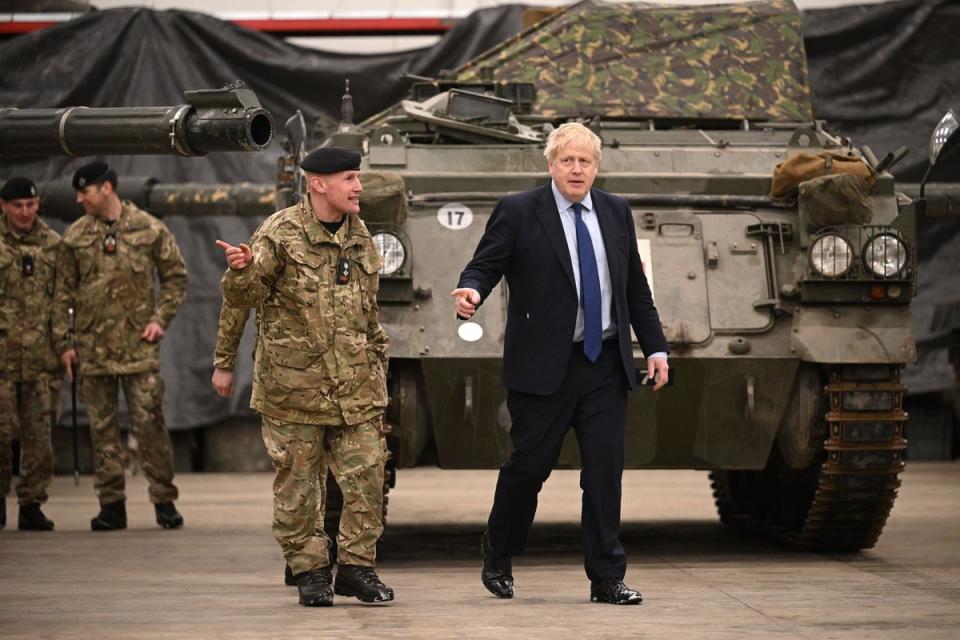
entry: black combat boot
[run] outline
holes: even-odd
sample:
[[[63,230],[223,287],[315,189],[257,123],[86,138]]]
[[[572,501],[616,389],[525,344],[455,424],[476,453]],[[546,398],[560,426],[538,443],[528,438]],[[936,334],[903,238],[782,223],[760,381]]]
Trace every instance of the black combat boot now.
[[[6,522],[6,504],[5,499],[0,499],[0,529],[5,528]]]
[[[181,527],[184,523],[182,515],[177,511],[173,502],[154,504],[157,524],[166,529],[172,529]]]
[[[287,563],[284,570],[284,582],[285,586],[296,586],[297,582],[292,570]]]
[[[32,503],[20,506],[18,520],[18,529],[23,530],[46,531],[52,531],[54,528],[54,522],[49,519],[42,513],[39,503]]]
[[[91,529],[95,531],[103,531],[123,529],[127,529],[127,519],[125,505],[125,501],[120,501],[109,504],[102,505],[99,513],[91,521]]]
[[[514,594],[514,580],[512,574],[512,561],[509,555],[500,553],[494,550],[490,544],[488,531],[484,531],[482,539],[481,549],[483,564],[481,575],[482,582],[486,589],[499,598],[510,599]]]
[[[364,602],[386,602],[394,600],[394,590],[381,582],[373,568],[363,566],[340,564],[338,568],[334,588],[334,593],[341,596],[355,597]]]
[[[332,606],[334,594],[331,588],[332,574],[329,566],[315,569],[297,574],[295,577],[299,595],[299,603],[304,606],[314,607],[321,606]]]

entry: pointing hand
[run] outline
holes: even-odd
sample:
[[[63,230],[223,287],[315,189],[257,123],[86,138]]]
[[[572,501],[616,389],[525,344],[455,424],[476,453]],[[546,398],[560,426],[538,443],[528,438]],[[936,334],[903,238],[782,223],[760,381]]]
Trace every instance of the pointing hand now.
[[[481,301],[481,297],[477,291],[471,288],[458,288],[450,293],[454,300],[455,308],[458,318],[466,320],[472,317]]]
[[[246,244],[241,244],[237,247],[218,239],[215,244],[224,249],[229,268],[233,270],[241,270],[247,266],[252,260],[253,256],[251,248]]]

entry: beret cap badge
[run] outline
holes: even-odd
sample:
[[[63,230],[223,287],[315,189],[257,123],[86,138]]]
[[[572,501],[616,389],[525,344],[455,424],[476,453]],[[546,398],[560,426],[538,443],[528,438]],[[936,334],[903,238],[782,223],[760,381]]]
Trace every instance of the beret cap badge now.
[[[34,183],[26,177],[12,177],[5,182],[0,190],[0,199],[9,200],[37,197],[38,192]]]
[[[82,190],[87,186],[106,182],[110,182],[115,188],[117,184],[117,174],[107,163],[100,161],[95,161],[82,166],[75,172],[72,182],[74,189],[78,191]]]

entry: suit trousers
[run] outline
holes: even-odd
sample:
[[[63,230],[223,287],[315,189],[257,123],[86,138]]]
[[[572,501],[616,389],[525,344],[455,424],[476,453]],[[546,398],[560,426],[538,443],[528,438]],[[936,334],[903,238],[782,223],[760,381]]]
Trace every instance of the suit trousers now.
[[[493,505],[488,523],[490,543],[494,551],[516,556],[524,551],[537,506],[539,492],[557,462],[566,433],[572,426],[577,439],[582,465],[580,484],[582,491],[581,523],[583,535],[586,573],[591,580],[625,577],[626,556],[619,540],[621,501],[621,483],[624,460],[624,439],[628,388],[616,340],[605,340],[598,361],[592,363],[585,357],[581,343],[573,344],[566,374],[559,389],[551,395],[543,396],[508,391],[507,402],[512,421],[511,436],[513,450],[509,459],[500,469]]]

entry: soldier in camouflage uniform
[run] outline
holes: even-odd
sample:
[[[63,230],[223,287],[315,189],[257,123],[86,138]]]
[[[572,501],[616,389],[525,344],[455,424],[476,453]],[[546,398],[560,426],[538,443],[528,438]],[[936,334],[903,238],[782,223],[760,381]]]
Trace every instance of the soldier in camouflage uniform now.
[[[217,340],[214,355],[214,371],[211,381],[213,387],[217,394],[223,397],[231,397],[234,391],[235,378],[234,373],[238,348],[249,313],[249,309],[232,306],[224,300],[219,317]],[[318,477],[318,502],[316,528],[318,535],[327,536],[324,526],[325,517],[326,492],[328,469],[326,465],[321,465]],[[290,566],[286,564],[284,571],[284,583],[288,586],[296,586],[296,580]]]
[[[102,510],[90,521],[93,531],[126,528],[123,455],[118,418],[118,387],[123,387],[132,431],[137,440],[158,524],[165,528],[178,528],[184,521],[173,504],[179,493],[174,483],[171,447],[162,412],[163,382],[159,368],[159,341],[184,300],[187,277],[185,265],[172,233],[160,221],[116,195],[117,175],[104,162],[94,162],[78,169],[73,180],[78,200],[87,214],[67,229],[59,252],[54,321],[54,343],[71,379],[76,367],[80,383],[80,395],[89,413],[94,454],[95,487]],[[76,350],[70,342],[67,308],[76,309]],[[155,290],[155,277],[160,279],[159,296]]]
[[[230,265],[221,283],[225,298],[231,305],[260,308],[255,377],[251,406],[262,415],[264,441],[276,468],[274,487],[274,533],[297,580],[301,605],[330,606],[334,593],[376,603],[394,599],[394,591],[382,583],[374,570],[376,543],[383,531],[382,514],[385,447],[382,431],[386,394],[387,337],[378,320],[378,273],[383,263],[359,215],[359,152],[325,147],[309,154],[300,165],[307,175],[308,197],[301,203],[275,214],[260,228],[250,245],[235,247],[219,241]],[[333,589],[328,542],[316,525],[319,470],[328,463],[345,497],[338,536],[338,571]]]
[[[53,530],[55,524],[43,514],[39,506],[48,499],[47,489],[52,479],[53,469],[51,434],[56,418],[62,374],[51,342],[50,323],[54,284],[56,253],[61,237],[37,217],[39,199],[36,187],[29,179],[16,177],[7,181],[0,192],[0,293],[0,529],[6,525],[6,499],[11,483],[13,434],[18,421],[20,428],[20,478],[16,488],[19,506],[18,528],[22,530]]]

